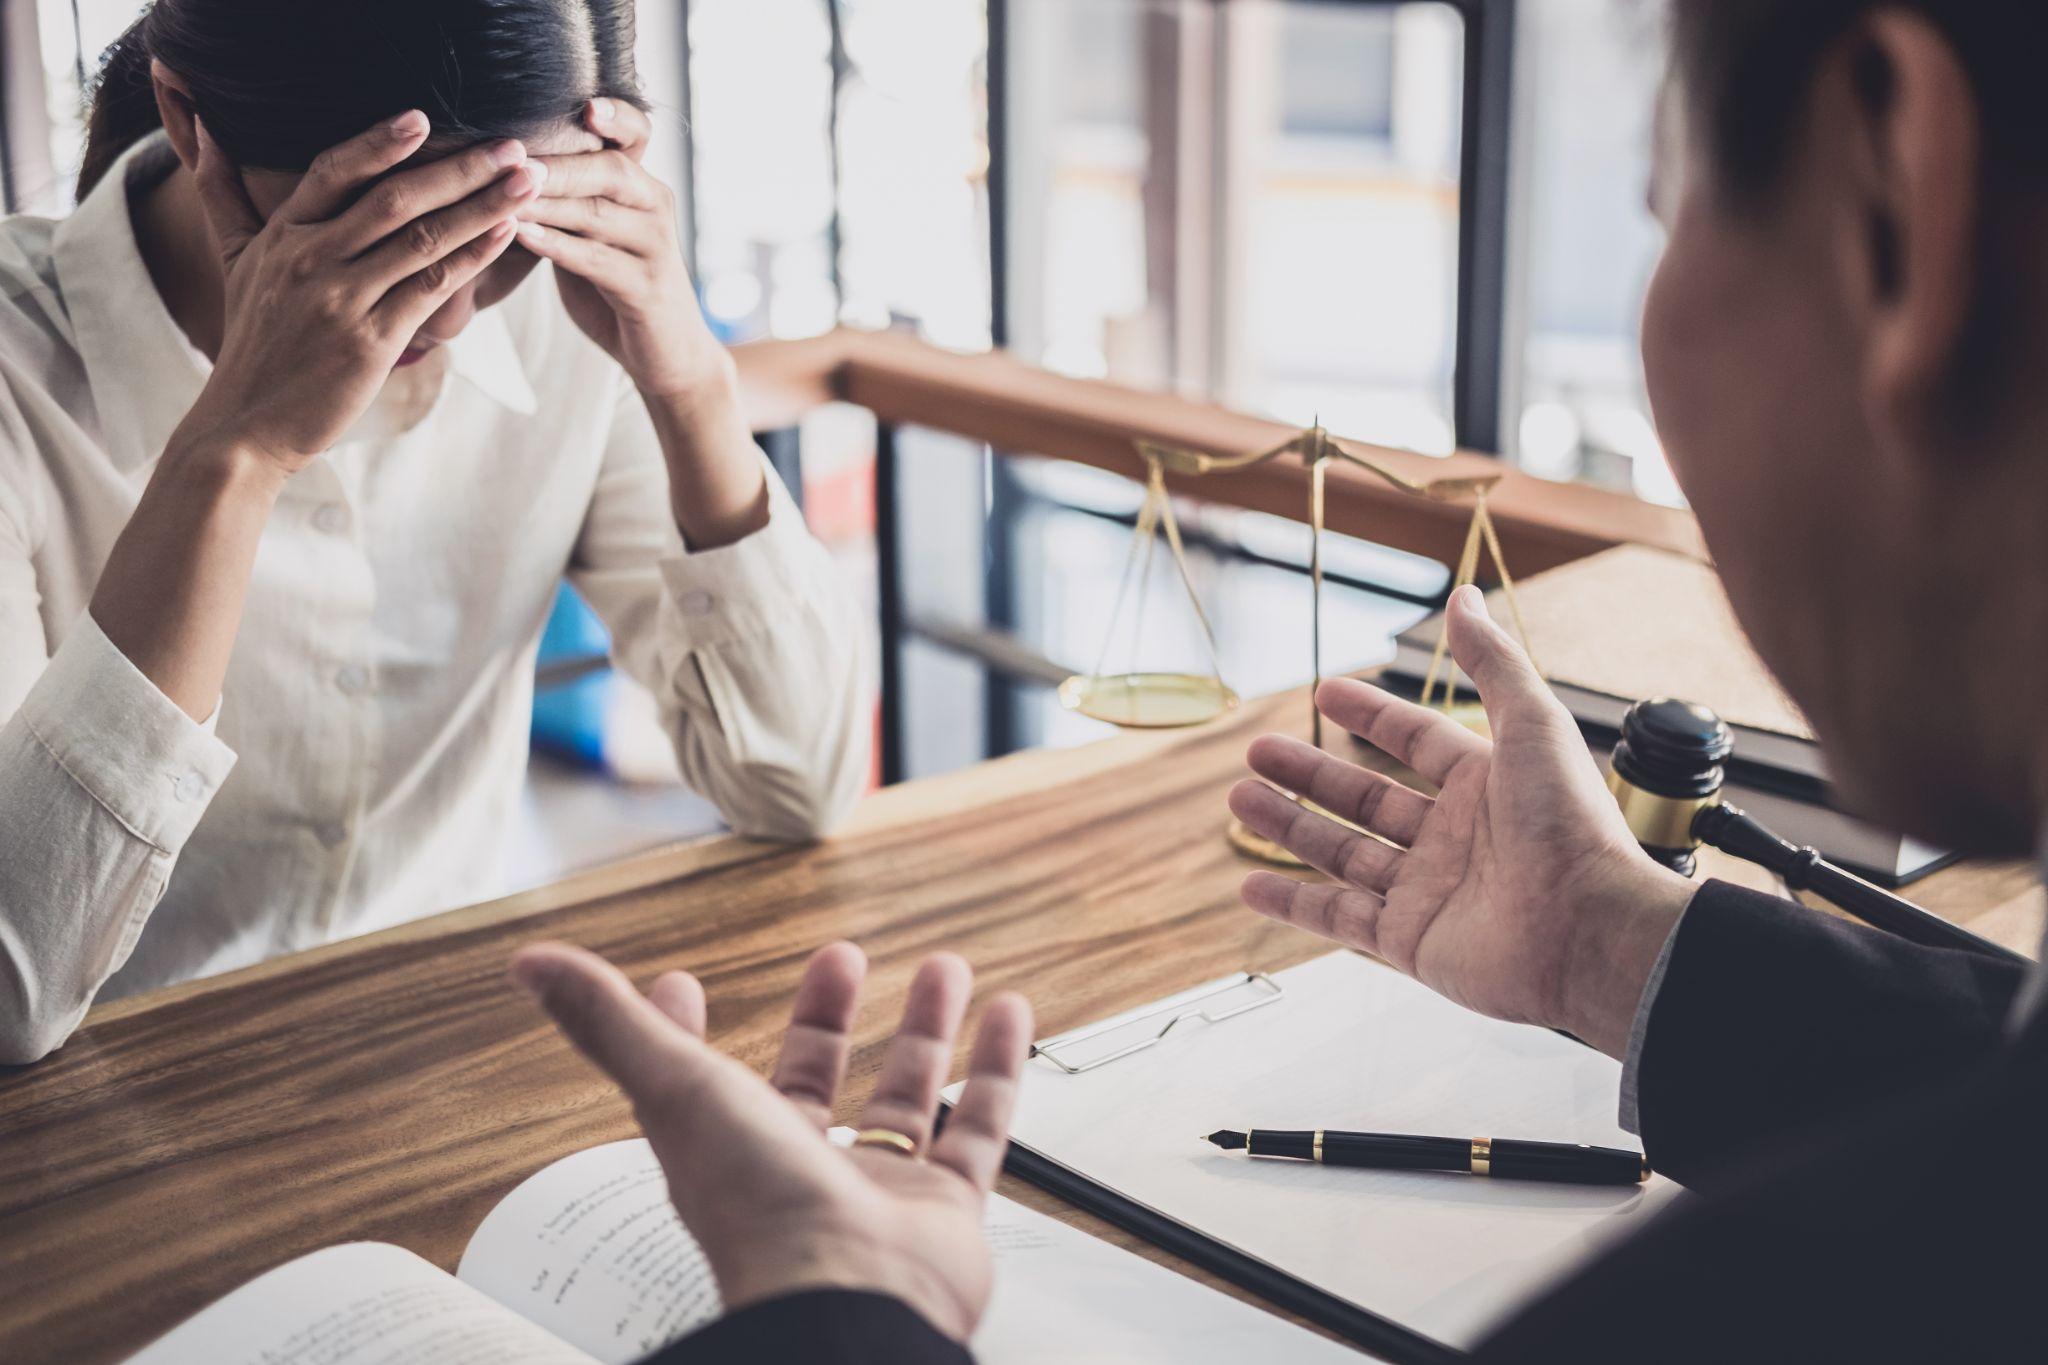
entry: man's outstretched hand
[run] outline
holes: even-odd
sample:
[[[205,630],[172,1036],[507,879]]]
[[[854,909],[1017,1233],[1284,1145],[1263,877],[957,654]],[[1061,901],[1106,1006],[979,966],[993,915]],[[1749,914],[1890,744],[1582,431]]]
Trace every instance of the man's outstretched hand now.
[[[1439,789],[1434,798],[1285,736],[1262,736],[1249,751],[1250,766],[1268,782],[1242,781],[1230,794],[1231,809],[1252,829],[1281,843],[1340,884],[1304,883],[1263,871],[1246,879],[1242,895],[1255,911],[1377,955],[1461,1005],[1495,1017],[1564,1029],[1619,1058],[1648,974],[1695,887],[1647,858],[1636,844],[1571,718],[1535,670],[1521,646],[1490,618],[1477,588],[1455,593],[1448,614],[1452,654],[1479,691],[1493,734],[1491,742],[1439,713],[1357,681],[1329,681],[1317,693],[1317,706],[1329,719],[1408,766]],[[1275,787],[1298,794],[1370,832],[1363,836],[1286,799]]]
[[[706,1045],[706,1000],[700,983],[686,972],[667,973],[644,996],[614,967],[584,950],[548,943],[523,950],[511,965],[514,978],[535,995],[573,1044],[624,1089],[664,1170],[677,1212],[706,1253],[729,1311],[807,1288],[856,1289],[895,1296],[951,1338],[965,1343],[986,1307],[992,1284],[991,1258],[982,1229],[982,1206],[1001,1164],[1019,1076],[1031,1039],[1030,1006],[1014,993],[998,996],[987,1005],[971,1056],[968,1083],[941,1136],[933,1140],[935,1113],[972,988],[972,972],[958,956],[936,954],[919,969],[877,1087],[856,1126],[897,1131],[918,1144],[918,1158],[876,1148],[839,1149],[825,1138],[851,1047],[850,1030],[867,963],[857,948],[841,942],[818,951],[805,971],[773,1081]]]

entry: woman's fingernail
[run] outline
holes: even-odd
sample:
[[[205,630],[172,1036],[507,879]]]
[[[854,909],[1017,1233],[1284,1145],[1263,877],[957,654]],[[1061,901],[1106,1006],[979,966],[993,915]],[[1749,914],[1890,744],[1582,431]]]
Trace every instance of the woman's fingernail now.
[[[593,101],[593,110],[595,119],[601,123],[609,123],[616,117],[616,107],[614,101],[608,98],[598,98]]]
[[[500,168],[506,168],[519,164],[526,159],[526,150],[523,144],[516,140],[509,140],[495,146],[492,150],[490,159],[493,165]]]
[[[536,160],[528,163],[525,169],[527,173],[531,178],[536,190],[546,185],[550,175],[550,168],[545,162]]]
[[[428,131],[430,125],[425,115],[416,109],[402,114],[391,120],[387,126],[390,133],[396,140],[404,140]]]
[[[542,225],[528,222],[519,222],[517,229],[518,235],[521,241],[530,244],[534,244],[544,240],[545,230]]]

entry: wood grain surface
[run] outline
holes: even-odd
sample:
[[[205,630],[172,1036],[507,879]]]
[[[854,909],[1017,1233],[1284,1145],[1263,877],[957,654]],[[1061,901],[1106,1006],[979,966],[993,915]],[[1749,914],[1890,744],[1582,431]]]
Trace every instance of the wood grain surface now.
[[[714,1041],[766,1069],[801,965],[813,948],[841,937],[861,942],[874,964],[848,1096],[864,1095],[912,971],[935,948],[959,951],[977,968],[979,995],[1014,987],[1034,999],[1044,1036],[1240,968],[1281,969],[1324,951],[1323,944],[1243,911],[1235,890],[1247,867],[1225,846],[1222,797],[1250,736],[1263,729],[1306,730],[1305,699],[1297,692],[1199,730],[1120,737],[1082,750],[1031,753],[873,797],[842,839],[802,850],[723,840],[666,850],[549,889],[103,1008],[53,1060],[0,1075],[0,1362],[115,1362],[254,1275],[338,1241],[387,1240],[452,1270],[476,1224],[519,1181],[559,1157],[636,1131],[619,1095],[565,1046],[503,974],[513,950],[539,938],[567,939],[608,955],[641,982],[680,966],[705,978]],[[1959,867],[1921,885],[1922,899],[2030,949],[2039,930],[2039,892],[2026,869]],[[1009,1180],[1005,1192],[1128,1247],[1132,1240]]]
[[[987,443],[1005,454],[1053,457],[1142,477],[1135,446],[1141,440],[1229,457],[1268,450],[1290,439],[1299,429],[1186,397],[1054,373],[1003,352],[955,353],[900,333],[845,330],[810,339],[751,343],[733,348],[750,417],[756,430],[795,424],[807,412],[835,398],[868,409],[885,423],[932,428]],[[1705,557],[1697,524],[1692,515],[1587,484],[1540,479],[1481,454],[1461,452],[1445,459],[1351,440],[1350,446],[1417,480],[1477,473],[1501,477],[1489,503],[1513,573],[1522,577],[1625,543],[1651,545],[1694,557]],[[1459,559],[1471,513],[1468,505],[1430,502],[1399,492],[1365,471],[1340,464],[1329,470],[1328,527],[1453,564]],[[1187,496],[1303,521],[1307,516],[1308,471],[1299,459],[1284,459],[1254,468],[1171,483]]]

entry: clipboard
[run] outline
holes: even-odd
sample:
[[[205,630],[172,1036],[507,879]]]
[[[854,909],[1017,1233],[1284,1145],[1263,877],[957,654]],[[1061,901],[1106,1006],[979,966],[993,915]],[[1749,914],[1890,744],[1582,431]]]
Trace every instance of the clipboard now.
[[[1420,1333],[1341,1298],[1156,1211],[1013,1142],[1007,1146],[1003,1170],[1361,1348],[1392,1365],[1436,1365],[1465,1358],[1462,1354]],[[1197,987],[1134,1012],[1035,1043],[1030,1053],[1072,1076],[1094,1071],[1155,1047],[1169,1035],[1191,1025],[1218,1025],[1285,999],[1285,987],[1267,973],[1248,971]]]
[[[1475,1016],[1380,963],[1340,951],[1273,975],[1240,972],[1035,1045],[1005,1163],[1008,1172],[1391,1362],[1453,1361],[1540,1292],[1543,1284],[1593,1256],[1606,1239],[1627,1235],[1678,1193],[1667,1179],[1625,1190],[1511,1182],[1466,1183],[1457,1176],[1252,1162],[1214,1151],[1196,1136],[1219,1126],[1315,1127],[1324,1123],[1373,1131],[1522,1136],[1614,1146],[1632,1141],[1616,1124],[1620,1064],[1552,1031]]]

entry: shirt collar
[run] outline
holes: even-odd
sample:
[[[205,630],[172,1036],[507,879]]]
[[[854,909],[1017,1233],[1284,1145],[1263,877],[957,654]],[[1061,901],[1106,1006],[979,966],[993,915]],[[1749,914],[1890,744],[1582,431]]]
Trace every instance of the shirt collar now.
[[[527,376],[501,306],[479,313],[467,328],[448,344],[451,372],[516,414],[532,417],[538,410],[539,402]]]
[[[154,460],[195,402],[211,373],[211,363],[188,340],[164,305],[142,257],[131,215],[131,191],[167,174],[170,151],[167,138],[159,132],[123,155],[80,205],[55,231],[52,247],[54,269],[92,395],[106,452],[120,467],[131,470]]]
[[[131,203],[134,193],[166,175],[174,164],[167,137],[157,132],[126,152],[53,235],[53,261],[99,420],[101,438],[111,459],[129,471],[153,462],[196,401],[212,373],[212,364],[190,341],[166,308],[144,261],[135,232]],[[531,417],[539,406],[501,308],[484,311],[448,346],[450,371],[514,413]]]

